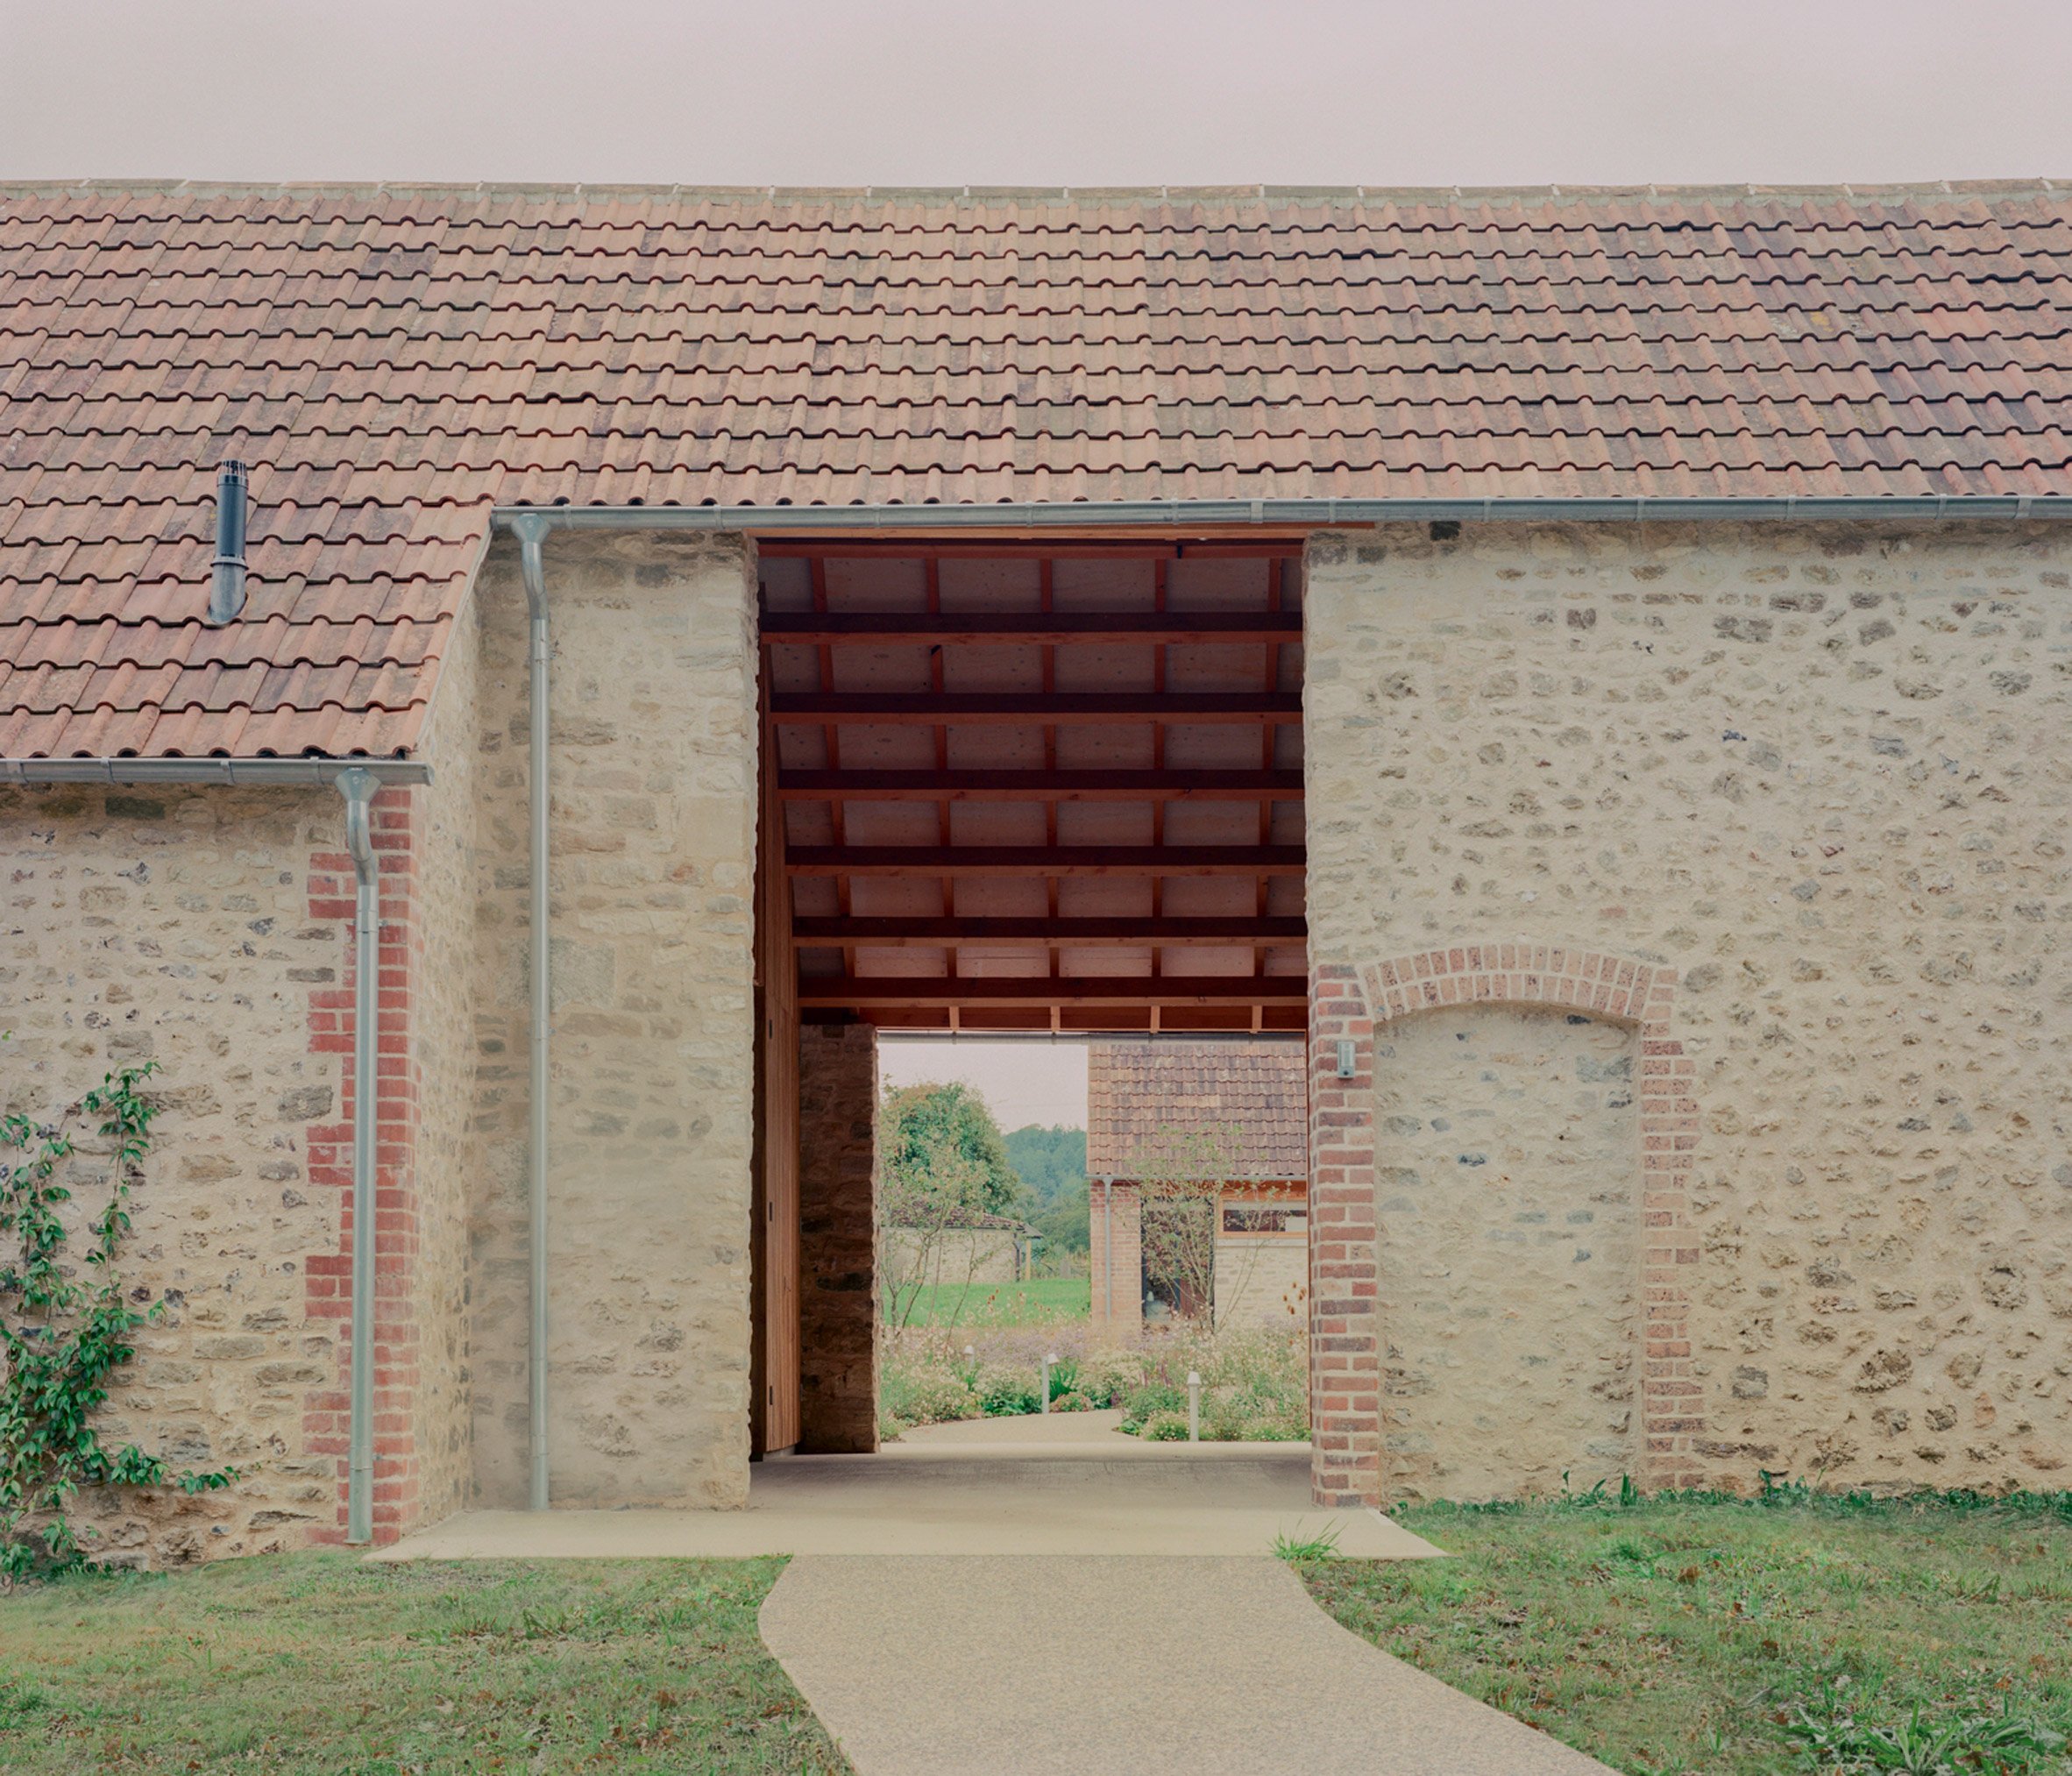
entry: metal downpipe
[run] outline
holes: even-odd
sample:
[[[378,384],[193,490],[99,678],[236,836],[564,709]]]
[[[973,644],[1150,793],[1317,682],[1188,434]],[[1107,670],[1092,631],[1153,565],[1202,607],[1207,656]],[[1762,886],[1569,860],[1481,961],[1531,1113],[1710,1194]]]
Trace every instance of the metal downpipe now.
[[[353,1091],[349,1449],[346,1540],[362,1545],[373,1539],[374,1325],[376,1233],[379,1186],[376,1172],[376,1120],[378,1084],[378,878],[371,837],[371,800],[379,783],[374,772],[356,767],[338,773],[336,785],[346,803],[345,837],[355,870],[355,1000],[352,1085]]]
[[[550,645],[542,550],[549,525],[544,514],[523,514],[511,524],[520,545],[521,569],[529,615],[529,883],[530,1009],[529,1071],[530,1131],[528,1202],[529,1293],[529,1509],[543,1511],[550,1504],[548,1312],[548,1211],[550,1070],[550,789],[549,769]]]
[[[1109,1332],[1112,1334],[1114,1313],[1113,1270],[1113,1229],[1112,1200],[1113,1178],[1103,1179],[1103,1319]]]

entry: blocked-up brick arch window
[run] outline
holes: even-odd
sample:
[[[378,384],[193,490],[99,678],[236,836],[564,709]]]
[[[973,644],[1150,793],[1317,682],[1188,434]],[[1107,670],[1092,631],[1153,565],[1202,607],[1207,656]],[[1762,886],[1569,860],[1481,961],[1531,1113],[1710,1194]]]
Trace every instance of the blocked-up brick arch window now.
[[[1699,1385],[1692,1374],[1685,1277],[1698,1254],[1688,1215],[1688,1180],[1697,1139],[1694,1067],[1674,1033],[1674,970],[1596,950],[1513,941],[1459,945],[1415,953],[1362,968],[1318,963],[1312,971],[1310,1381],[1314,1494],[1320,1503],[1382,1502],[1390,1486],[1376,1204],[1377,1133],[1374,1125],[1377,1029],[1426,1012],[1479,1005],[1565,1008],[1630,1027],[1636,1036],[1641,1327],[1639,1478],[1648,1487],[1699,1484],[1693,1445],[1703,1434]]]

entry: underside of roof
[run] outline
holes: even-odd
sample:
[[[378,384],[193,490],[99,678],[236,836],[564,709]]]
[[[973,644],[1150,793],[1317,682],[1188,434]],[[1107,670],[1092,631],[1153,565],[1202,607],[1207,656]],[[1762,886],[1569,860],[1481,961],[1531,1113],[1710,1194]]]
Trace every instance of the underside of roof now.
[[[2062,401],[2072,387],[2072,195],[2049,186],[1821,192],[905,194],[82,186],[0,190],[0,757],[406,754],[416,742],[447,635],[498,504],[857,505],[1285,499],[2072,494]],[[250,464],[252,597],[241,621],[206,626],[214,467],[226,457]]]

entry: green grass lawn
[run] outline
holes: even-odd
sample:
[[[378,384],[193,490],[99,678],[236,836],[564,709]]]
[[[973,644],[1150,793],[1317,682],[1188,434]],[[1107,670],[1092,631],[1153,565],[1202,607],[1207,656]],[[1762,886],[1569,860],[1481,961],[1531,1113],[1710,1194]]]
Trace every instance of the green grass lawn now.
[[[1553,1502],[1487,1510],[1437,1506],[1398,1510],[1397,1519],[1455,1558],[1419,1563],[1303,1562],[1298,1567],[1316,1600],[1344,1625],[1389,1652],[1626,1772],[1770,1776],[1770,1772],[2065,1772],[2061,1753],[1989,1745],[1994,1728],[1962,1723],[2026,1721],[2072,1735],[2072,1494],[2009,1502],[1854,1501],[1788,1495],[1765,1502],[1649,1501],[1627,1507]]]
[[[386,1776],[420,1772],[838,1772],[848,1768],[759,1638],[756,1611],[784,1566],[782,1559],[365,1565],[347,1555],[315,1554],[243,1559],[168,1576],[75,1577],[0,1596],[0,1770],[32,1772],[252,1771]]]
[[[899,1304],[902,1316],[911,1302],[912,1311],[902,1323],[920,1326],[954,1326],[989,1327],[1047,1325],[1089,1318],[1091,1289],[1088,1277],[1035,1278],[1021,1282],[923,1285],[904,1291]]]

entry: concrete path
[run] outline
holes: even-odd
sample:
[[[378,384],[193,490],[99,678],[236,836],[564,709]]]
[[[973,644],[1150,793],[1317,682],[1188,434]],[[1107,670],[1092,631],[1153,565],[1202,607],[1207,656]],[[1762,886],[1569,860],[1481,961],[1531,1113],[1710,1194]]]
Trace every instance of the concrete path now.
[[[1438,1551],[1378,1511],[1316,1510],[1309,1502],[1309,1445],[1146,1444],[1115,1432],[1091,1413],[976,1422],[914,1433],[875,1455],[796,1457],[756,1464],[745,1510],[639,1510],[464,1513],[369,1557],[376,1559],[804,1555],[1267,1555],[1282,1534],[1299,1540],[1332,1529],[1341,1554],[1363,1558],[1430,1558]]]
[[[909,1428],[880,1452],[887,1454],[966,1447],[1032,1448],[1081,1446],[1118,1454],[1128,1452],[1155,1454],[1174,1449],[1174,1445],[1150,1443],[1121,1431],[1124,1413],[1117,1408],[1072,1413],[1026,1414],[1004,1417],[968,1419]],[[1262,1447],[1267,1446],[1210,1445],[1210,1448]]]
[[[862,1776],[1255,1776],[1331,1772],[1354,1776],[1607,1776],[1601,1765],[1374,1649],[1329,1619],[1284,1564],[1271,1559],[992,1558],[805,1558],[791,1562],[761,1610],[762,1636]]]

